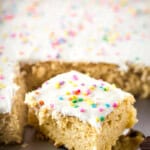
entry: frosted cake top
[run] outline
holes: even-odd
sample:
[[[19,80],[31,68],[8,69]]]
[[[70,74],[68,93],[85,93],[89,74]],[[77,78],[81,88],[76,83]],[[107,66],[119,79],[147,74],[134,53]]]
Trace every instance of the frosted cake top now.
[[[38,113],[39,119],[40,124],[42,124],[44,118],[47,114],[46,113],[43,117],[44,108],[52,112],[52,118],[56,118],[56,120],[59,113],[62,115],[67,116],[73,116],[84,122],[87,122],[93,126],[97,128],[99,128],[101,124],[105,119],[107,115],[111,113],[115,108],[116,110],[119,105],[126,97],[130,96],[130,94],[121,90],[117,88],[113,85],[107,83],[101,80],[97,80],[88,76],[83,74],[76,71],[69,71],[71,72],[64,73],[56,76],[45,82],[42,86],[42,87],[34,91],[27,93],[25,103],[26,103],[31,107],[35,109]]]

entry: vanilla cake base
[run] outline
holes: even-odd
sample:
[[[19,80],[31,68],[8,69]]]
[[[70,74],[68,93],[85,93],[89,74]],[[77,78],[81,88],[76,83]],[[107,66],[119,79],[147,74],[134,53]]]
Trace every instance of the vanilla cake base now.
[[[108,116],[104,123],[102,127],[102,130],[97,131],[97,130],[89,125],[89,124],[81,122],[80,120],[74,117],[65,117],[61,115],[59,116],[58,120],[53,119],[52,116],[50,116],[44,120],[43,124],[40,126],[36,125],[38,124],[38,118],[36,118],[35,114],[34,109],[30,109],[29,117],[29,121],[30,125],[34,126],[43,134],[48,138],[54,141],[55,146],[60,146],[64,145],[66,147],[70,150],[111,150],[112,148],[116,143],[116,141],[120,135],[121,135],[125,128],[130,128],[135,124],[136,120],[135,118],[136,114],[135,110],[132,105],[133,101],[133,99],[131,98],[127,98],[119,107],[119,108]]]
[[[29,124],[35,127],[48,138],[54,141],[55,146],[64,146],[70,150],[111,150],[116,143],[116,142],[125,129],[130,128],[137,122],[136,117],[136,111],[133,105],[135,101],[132,95],[128,93],[122,91],[102,81],[93,79],[88,76],[82,74],[75,71],[70,71],[72,72],[62,74],[55,77],[45,82],[42,87],[38,89],[27,94],[25,102],[29,106],[29,111],[28,116]],[[89,86],[88,93],[85,92]],[[60,81],[60,85],[56,84]],[[73,78],[74,81],[70,80]]]
[[[0,143],[6,143],[4,144],[13,143],[21,143],[23,139],[23,137],[24,127],[26,123],[26,119],[27,109],[25,105],[24,106],[24,101],[25,93],[27,92],[24,77],[23,79],[23,75],[20,74],[20,76],[16,77],[15,82],[19,87],[20,88],[16,91],[14,96],[13,96],[11,112],[9,113],[1,113],[0,116]]]

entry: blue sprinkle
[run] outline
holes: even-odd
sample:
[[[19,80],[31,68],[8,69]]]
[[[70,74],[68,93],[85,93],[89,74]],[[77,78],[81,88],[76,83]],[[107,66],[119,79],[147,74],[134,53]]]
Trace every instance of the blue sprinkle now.
[[[108,109],[110,106],[110,104],[105,104],[105,105]]]
[[[67,41],[63,38],[59,38],[61,39],[58,39],[58,42],[61,44],[65,43]]]
[[[103,89],[103,86],[98,87],[101,89]]]
[[[91,108],[96,108],[98,106],[94,103],[90,105],[93,107]]]
[[[59,96],[59,100],[63,100],[65,99],[61,96]]]

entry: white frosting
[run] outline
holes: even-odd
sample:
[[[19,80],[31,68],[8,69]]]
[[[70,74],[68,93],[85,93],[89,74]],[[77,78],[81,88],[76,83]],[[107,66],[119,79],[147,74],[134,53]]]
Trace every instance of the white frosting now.
[[[31,108],[32,106],[35,110],[36,109],[40,124],[42,124],[43,117],[47,116],[46,115],[45,113],[43,116],[43,108],[47,108],[47,109],[52,111],[52,117],[56,119],[57,119],[58,113],[59,113],[66,116],[74,116],[78,118],[83,122],[87,122],[93,126],[97,128],[99,128],[101,124],[104,120],[100,121],[99,119],[100,117],[104,117],[104,119],[109,114],[115,109],[117,109],[118,105],[123,101],[125,97],[130,96],[130,94],[122,91],[119,89],[101,80],[97,80],[88,76],[75,71],[70,72],[58,75],[56,77],[52,78],[43,84],[41,88],[38,89],[27,94],[26,97],[25,103],[27,103]],[[39,103],[39,107],[35,107],[35,103]],[[77,101],[82,98],[84,100],[82,101]],[[73,97],[75,97],[71,100],[69,99]],[[80,90],[80,92],[74,92],[77,91]],[[71,94],[65,94],[69,92]],[[40,105],[41,103],[41,99],[42,101],[42,105]],[[58,88],[56,85],[59,84]],[[72,101],[76,100],[76,102]],[[89,94],[84,94],[87,93]],[[54,107],[49,107],[52,106]]]
[[[0,112],[8,112],[11,106],[12,94],[5,94],[7,90],[14,91],[14,86],[11,77],[14,72],[14,67],[19,61],[32,62],[43,61],[56,59],[67,61],[79,61],[100,62],[104,62],[118,64],[122,69],[126,68],[125,62],[140,63],[149,66],[150,64],[149,57],[150,59],[150,23],[149,19],[150,15],[149,5],[149,1],[137,1],[139,0],[114,2],[115,1],[82,1],[78,0],[76,1],[64,0],[66,1],[58,0],[20,0],[22,1],[14,0],[5,0],[0,2],[0,59],[7,58],[9,66],[1,60],[1,67],[5,70],[1,73],[5,76],[5,81],[0,81],[6,83],[5,88],[0,88],[0,97],[7,97],[5,101],[0,100]]]
[[[19,87],[13,82],[14,78],[14,74],[12,74],[17,72],[16,68],[17,69],[15,65],[14,67],[14,64],[6,60],[8,59],[4,58],[2,59],[0,59],[0,113],[6,113],[11,111],[11,105],[12,101],[11,97],[12,98]],[[6,61],[5,62],[5,63],[2,62]],[[11,74],[8,73],[12,72],[11,73]]]

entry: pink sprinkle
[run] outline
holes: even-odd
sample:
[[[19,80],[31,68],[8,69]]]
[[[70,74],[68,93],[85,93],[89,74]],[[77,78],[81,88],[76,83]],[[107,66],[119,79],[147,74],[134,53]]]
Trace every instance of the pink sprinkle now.
[[[6,98],[4,96],[0,96],[0,99],[3,100]]]
[[[127,34],[125,38],[127,39],[125,40],[130,40],[131,38],[130,34]]]
[[[68,30],[68,35],[72,37],[76,36],[76,32],[72,30],[70,30],[69,32]]]
[[[64,81],[60,81],[59,83],[60,85],[64,85],[65,82]]]
[[[82,109],[81,107],[80,112],[85,112],[86,111],[83,107]]]
[[[48,85],[50,83],[47,81],[46,80],[45,85]]]
[[[7,15],[3,18],[6,20],[11,20],[15,17],[12,15]]]
[[[114,108],[117,108],[118,106],[117,102],[116,104],[115,102],[113,105]]]
[[[10,36],[11,38],[15,38],[16,36],[15,32],[14,34],[13,32]]]
[[[85,86],[85,84],[83,83],[81,83],[81,86]]]
[[[0,75],[0,80],[3,80],[4,78],[4,76]]]
[[[103,108],[99,108],[99,112],[103,112],[105,110]]]
[[[75,13],[71,13],[71,15],[70,13],[71,17],[76,17],[78,15]]]
[[[51,55],[48,54],[47,57],[49,59],[51,59]]]
[[[73,79],[75,80],[79,80],[78,79],[77,75],[73,75]]]
[[[91,93],[91,90],[88,89],[86,93],[88,95],[92,94]]]
[[[97,87],[97,85],[95,84],[92,85],[95,87]]]
[[[50,104],[50,107],[53,108],[54,108],[54,104]]]
[[[81,24],[79,24],[78,28],[80,29],[78,30],[83,30],[84,28],[85,27]]]
[[[120,9],[119,5],[115,5],[113,8],[114,12],[118,12]]]
[[[22,51],[19,52],[20,55],[24,55],[24,52]]]
[[[5,47],[0,45],[0,50],[3,49],[5,49],[3,48]]]
[[[53,43],[52,41],[52,47],[54,48],[58,46],[59,44],[59,42],[58,41],[54,41]]]

